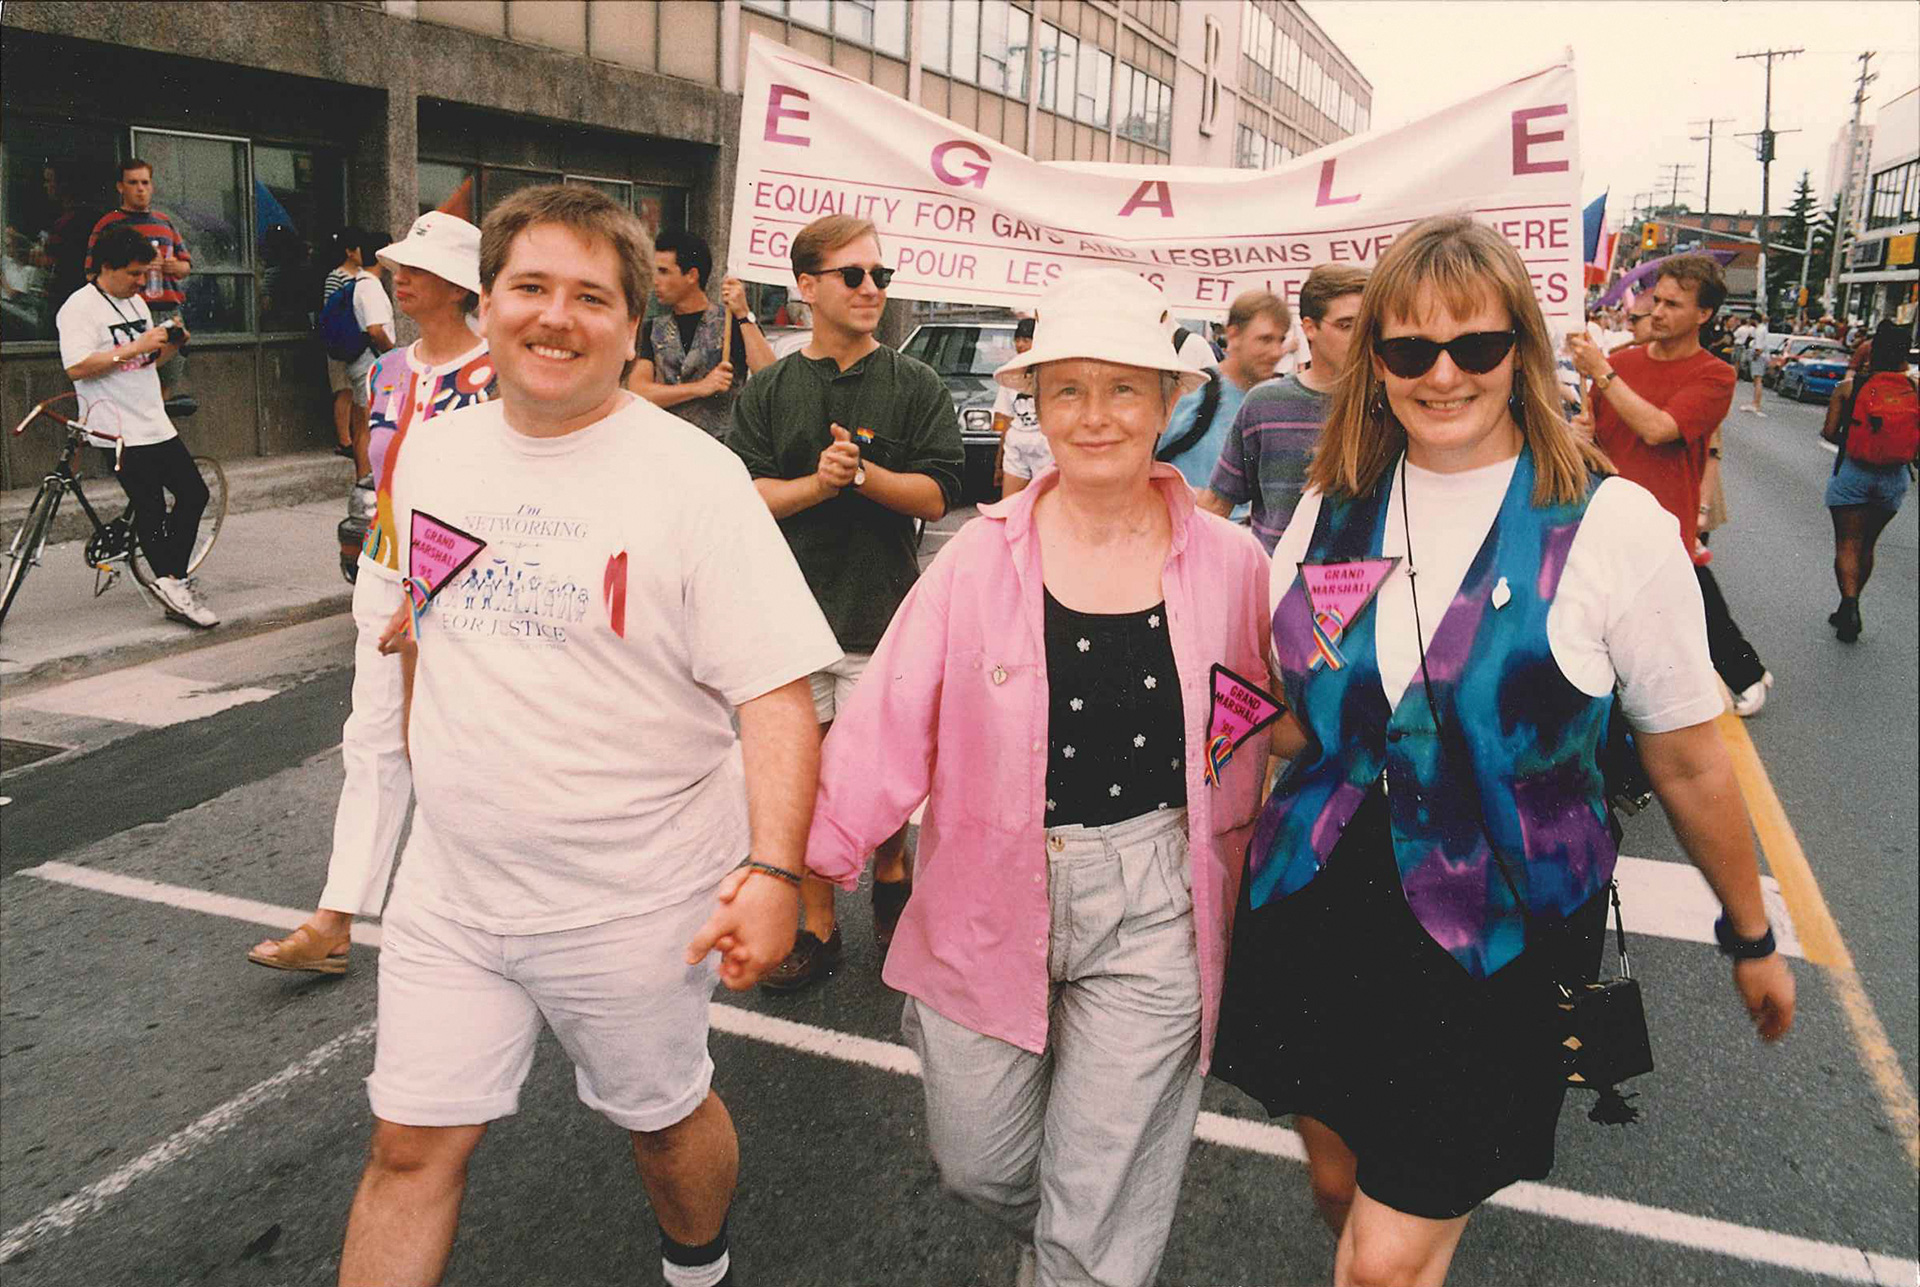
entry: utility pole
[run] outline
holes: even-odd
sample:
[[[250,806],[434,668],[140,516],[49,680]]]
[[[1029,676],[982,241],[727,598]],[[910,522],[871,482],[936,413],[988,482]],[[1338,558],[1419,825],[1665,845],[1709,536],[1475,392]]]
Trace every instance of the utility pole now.
[[[1668,210],[1672,213],[1678,213],[1679,204],[1678,199],[1682,180],[1688,177],[1685,173],[1693,168],[1691,163],[1668,163],[1664,168],[1671,172],[1666,177],[1670,184],[1671,194]]]
[[[1749,54],[1736,56],[1736,60],[1765,59],[1765,83],[1762,130],[1759,134],[1758,154],[1763,168],[1762,207],[1759,222],[1760,247],[1757,270],[1756,303],[1763,317],[1768,314],[1767,275],[1767,252],[1770,191],[1770,166],[1774,158],[1776,132],[1771,128],[1771,76],[1775,59],[1791,57],[1804,51],[1799,48],[1788,50],[1771,49]]]
[[[1870,62],[1876,55],[1874,51],[1867,51],[1858,56],[1861,67],[1853,100],[1853,113],[1848,127],[1844,176],[1840,191],[1835,221],[1830,238],[1830,267],[1827,294],[1836,315],[1842,315],[1838,279],[1842,266],[1845,235],[1849,220],[1848,200],[1853,184],[1854,160],[1862,111],[1868,85],[1877,79],[1877,73],[1869,73]]]
[[[1705,181],[1705,192],[1703,198],[1703,213],[1712,213],[1711,190],[1711,180],[1713,161],[1713,148],[1715,133],[1715,126],[1720,123],[1732,123],[1732,118],[1710,118],[1703,121],[1689,122],[1697,126],[1704,125],[1707,132],[1703,135],[1691,136],[1690,141],[1704,141],[1707,145]]]

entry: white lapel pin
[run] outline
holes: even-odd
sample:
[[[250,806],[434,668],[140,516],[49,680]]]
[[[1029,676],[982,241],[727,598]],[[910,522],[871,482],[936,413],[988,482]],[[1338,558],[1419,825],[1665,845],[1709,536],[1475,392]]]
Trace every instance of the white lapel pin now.
[[[1498,581],[1491,594],[1491,601],[1493,608],[1497,610],[1505,607],[1512,597],[1507,578],[1502,576]]]

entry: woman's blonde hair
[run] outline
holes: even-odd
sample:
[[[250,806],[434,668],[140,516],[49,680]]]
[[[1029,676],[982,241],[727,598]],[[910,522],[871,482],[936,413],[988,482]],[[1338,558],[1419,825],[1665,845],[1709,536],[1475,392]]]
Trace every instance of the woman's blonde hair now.
[[[1614,473],[1602,452],[1575,435],[1562,416],[1553,345],[1524,264],[1512,246],[1493,229],[1461,214],[1424,219],[1410,227],[1382,257],[1362,292],[1347,369],[1341,374],[1308,476],[1308,482],[1329,497],[1354,498],[1370,491],[1406,444],[1406,434],[1388,404],[1384,384],[1375,372],[1373,351],[1387,321],[1420,321],[1413,314],[1423,290],[1457,317],[1468,316],[1490,301],[1507,311],[1516,334],[1512,414],[1534,456],[1536,475],[1534,504],[1572,503],[1587,494],[1590,474]]]

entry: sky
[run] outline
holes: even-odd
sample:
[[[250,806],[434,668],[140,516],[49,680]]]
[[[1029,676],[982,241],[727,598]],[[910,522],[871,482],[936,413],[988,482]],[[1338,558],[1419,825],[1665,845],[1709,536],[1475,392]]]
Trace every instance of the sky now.
[[[1805,168],[1823,209],[1832,199],[1826,181],[1829,146],[1851,117],[1859,52],[1877,50],[1862,121],[1870,124],[1877,109],[1920,82],[1920,7],[1908,0],[1432,0],[1303,0],[1303,6],[1373,86],[1373,129],[1394,128],[1476,92],[1551,63],[1572,45],[1580,97],[1584,200],[1609,190],[1608,211],[1617,224],[1633,209],[1636,195],[1659,188],[1663,205],[1673,191],[1669,163],[1692,164],[1680,180],[1680,199],[1697,211],[1703,207],[1706,171],[1706,119],[1727,118],[1714,126],[1712,204],[1715,212],[1760,211],[1761,174],[1752,139],[1737,138],[1762,126],[1765,60],[1736,61],[1736,55],[1774,48],[1806,51],[1773,63],[1773,127],[1778,134],[1769,209],[1784,211]]]

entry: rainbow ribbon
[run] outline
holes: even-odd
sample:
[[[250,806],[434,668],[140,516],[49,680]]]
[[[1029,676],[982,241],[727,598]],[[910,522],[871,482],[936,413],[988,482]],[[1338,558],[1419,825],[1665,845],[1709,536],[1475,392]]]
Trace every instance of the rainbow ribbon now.
[[[1219,786],[1220,773],[1232,756],[1234,748],[1228,735],[1221,734],[1213,736],[1208,743],[1206,761],[1203,775],[1208,786]]]
[[[1312,628],[1318,654],[1308,662],[1310,671],[1324,662],[1331,670],[1342,670],[1347,663],[1336,642],[1344,628],[1344,619],[1336,609],[1328,609],[1313,615]]]
[[[429,589],[424,582],[407,575],[401,582],[409,613],[408,636],[417,643],[419,638],[419,627],[421,618],[430,601],[431,595]]]

